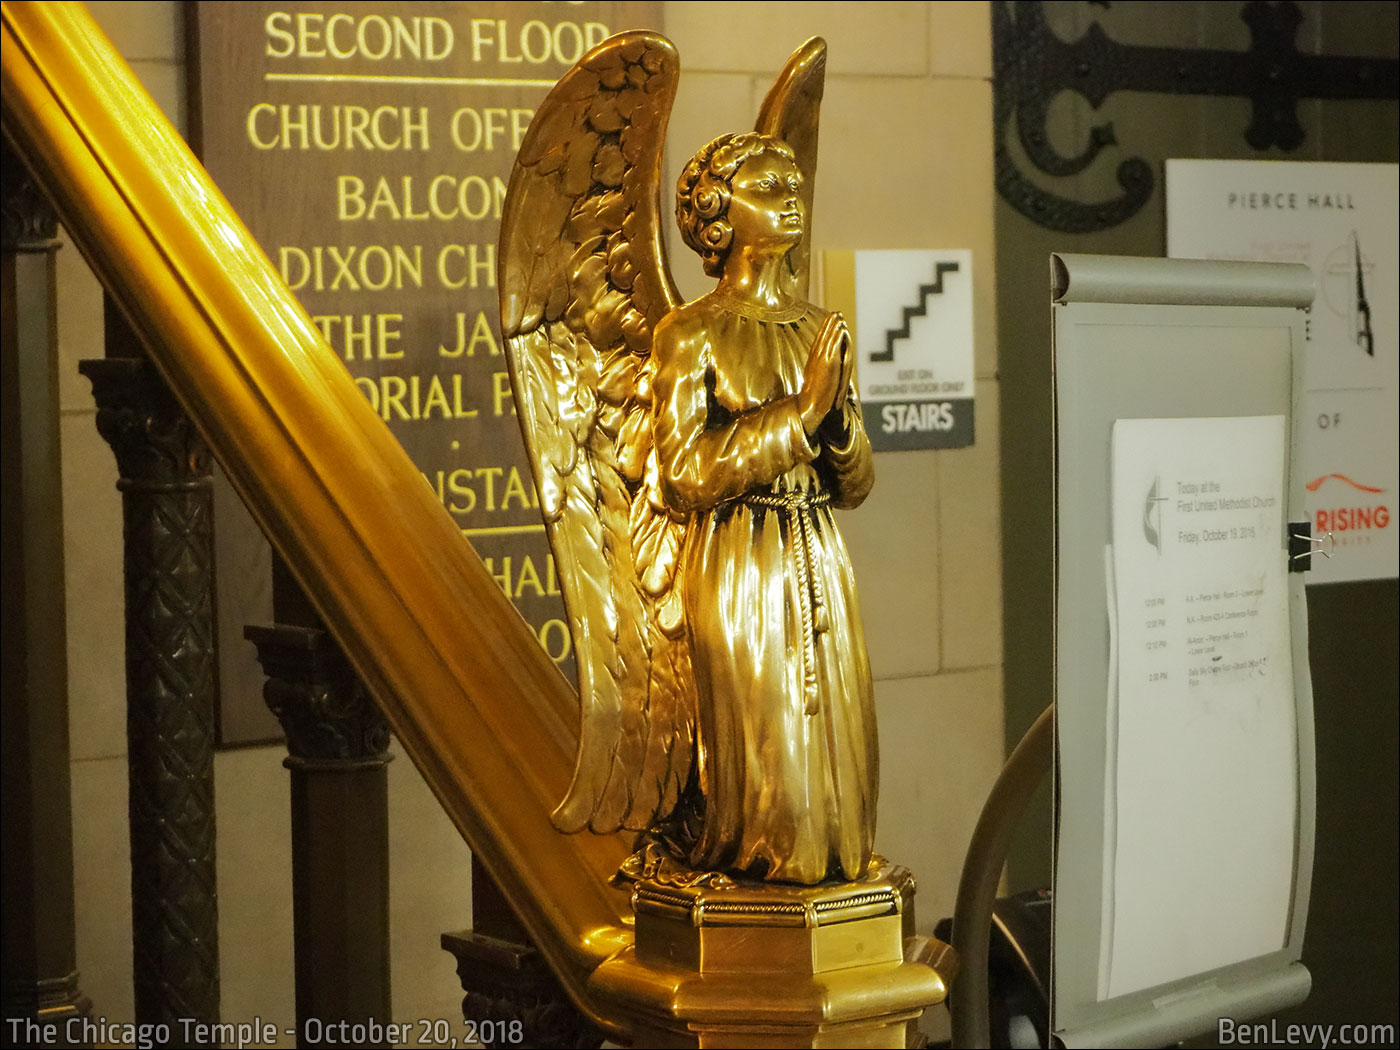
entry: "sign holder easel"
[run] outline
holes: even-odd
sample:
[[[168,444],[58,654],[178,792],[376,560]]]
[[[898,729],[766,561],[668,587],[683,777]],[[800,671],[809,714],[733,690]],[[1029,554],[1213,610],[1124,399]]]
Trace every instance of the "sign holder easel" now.
[[[1314,541],[1306,537],[1295,425],[1300,388],[1298,365],[1314,283],[1303,266],[1052,255],[1056,417],[1056,836],[1051,1028],[1065,1046],[1160,1046],[1216,1029],[1221,1020],[1265,1016],[1306,998],[1311,978],[1300,960],[1313,861],[1315,770],[1303,576]]]

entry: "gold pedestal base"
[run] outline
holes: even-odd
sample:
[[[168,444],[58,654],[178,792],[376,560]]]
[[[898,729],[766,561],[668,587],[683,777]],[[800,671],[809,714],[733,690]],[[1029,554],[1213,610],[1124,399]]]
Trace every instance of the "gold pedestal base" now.
[[[926,1007],[944,1000],[951,975],[907,959],[905,941],[913,936],[913,881],[907,870],[883,862],[861,882],[809,887],[762,884],[678,885],[671,881],[640,880],[634,887],[635,947],[601,965],[591,980],[597,992],[621,1004],[632,1019],[633,1045],[720,1047],[906,1047],[911,1027]]]

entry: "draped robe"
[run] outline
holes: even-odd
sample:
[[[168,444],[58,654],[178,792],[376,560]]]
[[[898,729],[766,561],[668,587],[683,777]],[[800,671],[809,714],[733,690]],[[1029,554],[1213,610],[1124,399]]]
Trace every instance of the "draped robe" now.
[[[850,562],[831,510],[861,503],[873,479],[871,452],[853,390],[810,440],[804,431],[796,403],[808,355],[825,314],[806,304],[775,318],[706,298],[679,309],[657,331],[653,422],[663,494],[671,510],[691,515],[680,567],[684,608],[699,696],[697,733],[699,808],[688,860],[694,867],[804,884],[861,877],[871,857],[879,779],[873,690]]]

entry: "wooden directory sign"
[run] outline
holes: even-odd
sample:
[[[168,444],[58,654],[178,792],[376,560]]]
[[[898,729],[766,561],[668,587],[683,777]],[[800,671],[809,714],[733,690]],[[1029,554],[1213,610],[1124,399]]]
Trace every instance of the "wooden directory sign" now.
[[[499,330],[496,281],[496,244],[504,194],[520,139],[549,87],[589,48],[618,30],[659,26],[659,4],[631,2],[217,3],[198,3],[191,25],[198,91],[190,112],[204,163],[351,374],[560,667],[573,679],[572,641],[516,420]]]

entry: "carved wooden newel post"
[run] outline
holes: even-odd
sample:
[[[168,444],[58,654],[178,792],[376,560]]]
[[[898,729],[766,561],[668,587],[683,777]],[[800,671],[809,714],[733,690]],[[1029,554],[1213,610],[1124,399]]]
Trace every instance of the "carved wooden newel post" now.
[[[174,1040],[183,1041],[180,1020],[217,1021],[219,1005],[213,757],[215,738],[215,667],[212,570],[212,488],[209,449],[151,364],[139,355],[134,336],[109,302],[106,359],[82,362],[80,369],[93,382],[98,429],[116,453],[123,499],[135,1012],[137,1022],[170,1024]]]

